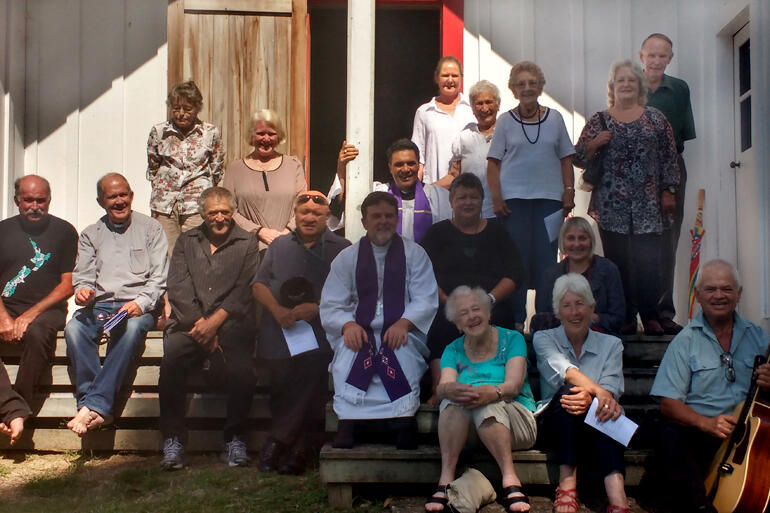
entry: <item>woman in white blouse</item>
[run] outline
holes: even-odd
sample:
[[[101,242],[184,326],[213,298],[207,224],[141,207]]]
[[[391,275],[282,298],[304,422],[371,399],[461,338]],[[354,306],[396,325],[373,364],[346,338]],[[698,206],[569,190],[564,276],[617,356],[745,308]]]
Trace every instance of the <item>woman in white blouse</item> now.
[[[418,176],[426,185],[435,182],[448,175],[451,156],[451,145],[455,137],[467,124],[475,121],[468,98],[460,92],[462,81],[462,65],[456,57],[446,56],[440,59],[434,73],[434,80],[438,87],[438,95],[418,108],[414,119],[412,141],[418,146],[420,153],[420,165]]]

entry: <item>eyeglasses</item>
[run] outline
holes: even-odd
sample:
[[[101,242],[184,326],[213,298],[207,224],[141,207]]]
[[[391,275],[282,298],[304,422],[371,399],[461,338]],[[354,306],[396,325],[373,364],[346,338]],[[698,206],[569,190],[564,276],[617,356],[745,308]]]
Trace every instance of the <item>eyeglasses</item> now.
[[[514,87],[518,89],[523,89],[523,88],[528,86],[532,88],[536,88],[540,86],[540,82],[538,81],[521,81],[514,83]]]
[[[731,383],[735,382],[736,378],[735,372],[733,364],[733,356],[729,353],[722,353],[720,358],[722,365],[726,365],[725,378],[726,376],[727,381]]]
[[[322,196],[318,195],[304,194],[306,195],[301,195],[297,197],[296,204],[301,205],[307,202],[312,200],[315,204],[327,206],[327,199]]]
[[[180,112],[189,113],[193,112],[194,109],[195,111],[195,107],[191,106],[179,106],[171,105],[170,107],[170,111],[173,112]]]

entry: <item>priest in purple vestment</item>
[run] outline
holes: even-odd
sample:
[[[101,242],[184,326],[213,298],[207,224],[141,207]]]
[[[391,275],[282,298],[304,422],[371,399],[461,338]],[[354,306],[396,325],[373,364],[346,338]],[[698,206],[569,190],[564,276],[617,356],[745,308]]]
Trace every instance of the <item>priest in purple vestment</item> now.
[[[386,192],[372,192],[362,203],[362,222],[367,232],[357,243],[341,252],[333,262],[322,292],[320,308],[321,320],[334,353],[330,368],[334,381],[334,409],[340,421],[334,447],[353,447],[356,429],[375,420],[382,421],[387,429],[396,431],[396,448],[407,449],[416,447],[414,416],[420,404],[420,381],[427,368],[426,358],[429,354],[426,343],[426,335],[438,308],[438,291],[430,259],[421,247],[396,233],[398,222],[398,204],[394,196]]]

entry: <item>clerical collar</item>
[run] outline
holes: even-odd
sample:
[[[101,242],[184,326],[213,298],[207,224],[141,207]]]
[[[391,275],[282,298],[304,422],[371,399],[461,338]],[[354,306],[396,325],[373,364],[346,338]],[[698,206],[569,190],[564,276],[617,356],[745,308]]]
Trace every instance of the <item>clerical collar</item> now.
[[[407,191],[402,190],[399,188],[401,195],[402,200],[407,200],[407,201],[416,199],[415,198],[415,193],[416,187],[413,187],[411,190]]]

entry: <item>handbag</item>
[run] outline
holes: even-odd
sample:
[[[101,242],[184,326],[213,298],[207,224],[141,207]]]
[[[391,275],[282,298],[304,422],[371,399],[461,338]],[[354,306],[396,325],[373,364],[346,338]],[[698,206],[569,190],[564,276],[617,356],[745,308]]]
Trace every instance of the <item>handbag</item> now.
[[[581,189],[590,192],[601,180],[603,173],[603,162],[606,151],[606,146],[599,150],[589,159],[582,176],[582,180]],[[607,131],[607,126],[603,114],[599,112],[599,116],[601,131]]]
[[[492,502],[496,499],[496,494],[492,485],[481,472],[470,467],[462,476],[451,482],[447,488],[447,494],[449,511],[460,513],[475,513],[483,506]]]

